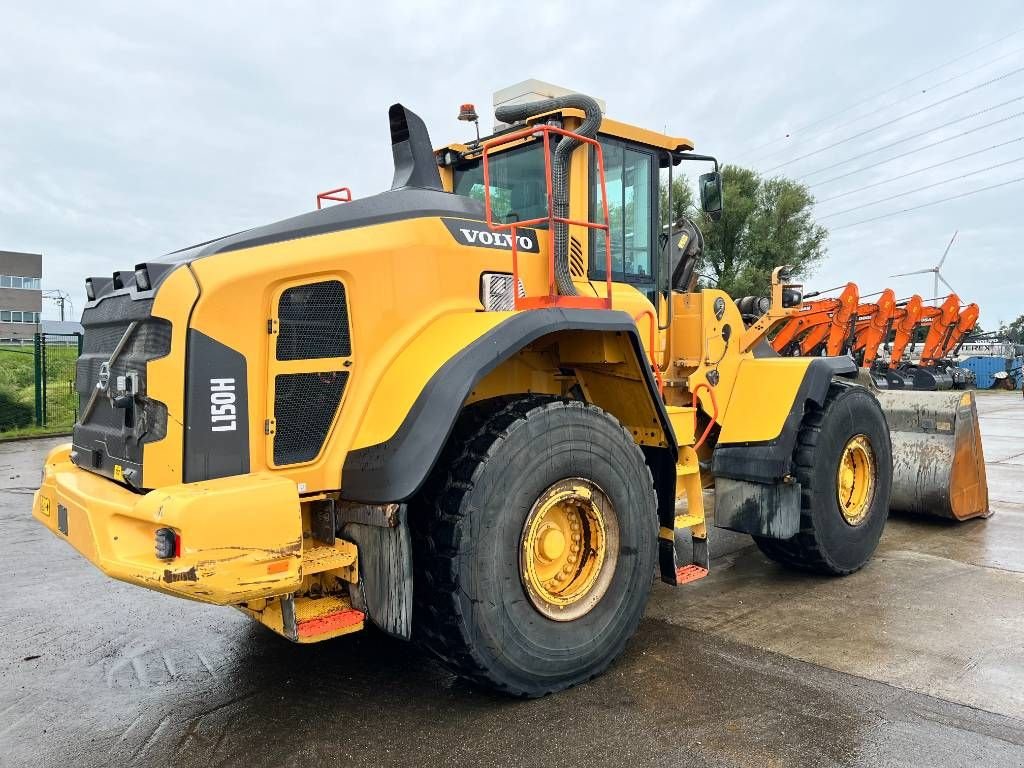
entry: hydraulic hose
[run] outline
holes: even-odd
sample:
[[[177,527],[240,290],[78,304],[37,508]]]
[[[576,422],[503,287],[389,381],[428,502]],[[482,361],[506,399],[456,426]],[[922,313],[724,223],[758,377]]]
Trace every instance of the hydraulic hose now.
[[[530,103],[498,107],[495,111],[495,117],[502,122],[511,123],[523,121],[532,116],[556,110],[570,108],[581,109],[585,116],[583,122],[574,132],[588,138],[596,137],[601,121],[601,110],[597,101],[591,97],[580,94],[572,94],[564,96]],[[569,218],[569,164],[572,153],[581,143],[578,139],[563,137],[556,146],[552,162],[552,204],[554,215],[561,218]],[[556,284],[560,295],[578,295],[569,271],[568,256],[568,225],[561,222],[554,222],[554,259]]]

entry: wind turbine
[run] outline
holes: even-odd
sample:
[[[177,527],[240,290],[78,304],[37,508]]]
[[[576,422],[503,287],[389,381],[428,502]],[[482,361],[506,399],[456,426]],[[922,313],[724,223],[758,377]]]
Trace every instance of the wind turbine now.
[[[938,285],[940,280],[951,292],[955,293],[954,289],[945,279],[940,272],[941,267],[946,259],[950,250],[956,239],[958,234],[958,229],[954,233],[937,265],[935,267],[889,276],[892,277],[911,276],[912,275],[933,273],[934,277],[933,296],[933,304],[937,305],[939,299],[938,295],[939,291]]]

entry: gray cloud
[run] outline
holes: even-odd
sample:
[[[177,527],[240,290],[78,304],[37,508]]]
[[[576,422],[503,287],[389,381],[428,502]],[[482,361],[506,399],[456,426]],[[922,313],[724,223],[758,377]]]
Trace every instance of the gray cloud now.
[[[46,287],[68,290],[81,308],[83,276],[110,272],[175,248],[307,210],[316,191],[347,183],[359,197],[387,187],[391,172],[385,108],[399,100],[424,115],[436,144],[467,137],[467,126],[454,120],[458,104],[472,100],[484,114],[493,90],[531,76],[563,84],[606,98],[612,117],[694,138],[700,150],[763,169],[1022,65],[1022,34],[845,115],[842,131],[811,130],[757,153],[749,150],[1012,31],[1022,21],[1017,1],[986,2],[983,13],[966,13],[959,3],[797,3],[771,3],[537,3],[270,4],[76,3],[21,4],[0,11],[0,248],[43,251]],[[955,228],[961,233],[944,273],[965,299],[980,302],[987,327],[1021,314],[1024,270],[1018,257],[1024,183],[832,233],[829,259],[809,283],[823,287],[855,279],[867,292],[892,282],[899,292],[928,291],[928,277],[887,281],[887,274],[933,265]],[[1017,76],[784,169],[798,177],[831,162],[1024,93],[1024,75]],[[815,190],[820,196],[881,180],[1024,133],[1024,119],[1007,124]],[[1022,155],[1024,146],[1013,146],[819,206],[824,214]],[[1024,175],[1024,163],[825,221],[834,226]],[[1015,54],[922,95],[919,89],[1004,54]],[[1009,107],[939,134],[935,138],[1017,111]],[[890,107],[862,120],[853,119],[891,101]]]

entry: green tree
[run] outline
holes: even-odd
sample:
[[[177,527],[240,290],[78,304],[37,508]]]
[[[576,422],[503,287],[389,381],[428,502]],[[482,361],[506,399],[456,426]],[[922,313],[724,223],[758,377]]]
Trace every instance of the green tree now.
[[[1013,343],[1020,344],[1024,343],[1024,314],[1022,314],[1006,327],[1006,333],[1007,339]]]
[[[772,270],[779,265],[791,265],[794,278],[806,277],[825,255],[828,232],[824,227],[815,223],[812,210],[814,201],[806,186],[785,177],[763,178],[756,171],[726,164],[722,169],[724,193],[724,211],[720,221],[713,222],[699,210],[685,177],[674,180],[672,205],[675,221],[681,213],[689,216],[700,227],[705,239],[705,251],[697,272],[734,297],[767,294]],[[663,185],[661,197],[663,219],[668,210],[667,185]]]
[[[695,204],[693,191],[685,174],[673,177],[672,188],[672,222],[678,221],[684,216],[692,218],[699,207]],[[659,209],[662,222],[668,222],[669,204],[668,186],[667,180],[660,187],[660,202]]]

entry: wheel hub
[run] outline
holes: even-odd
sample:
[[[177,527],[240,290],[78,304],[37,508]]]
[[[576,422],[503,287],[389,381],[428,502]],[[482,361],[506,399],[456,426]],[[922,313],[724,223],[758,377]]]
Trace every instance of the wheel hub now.
[[[875,456],[867,435],[860,434],[853,437],[847,442],[840,459],[837,477],[837,498],[840,511],[846,523],[852,526],[859,525],[867,516],[873,500],[875,483]]]
[[[606,495],[596,484],[582,478],[570,478],[551,485],[533,506],[525,522],[520,544],[520,575],[525,590],[534,607],[546,617],[560,621],[573,620],[587,613],[602,597],[611,579],[617,559],[619,537],[617,519],[610,501]]]

